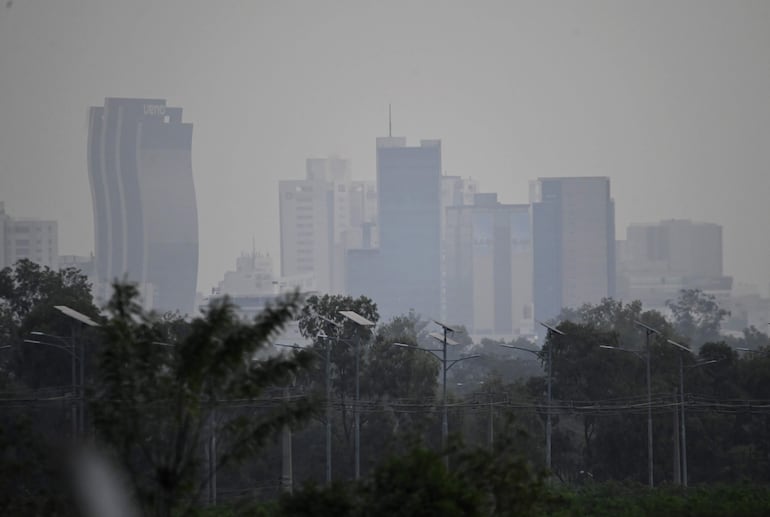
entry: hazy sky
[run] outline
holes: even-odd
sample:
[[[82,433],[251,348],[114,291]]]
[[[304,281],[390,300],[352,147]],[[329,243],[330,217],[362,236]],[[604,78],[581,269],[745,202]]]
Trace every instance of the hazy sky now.
[[[91,197],[86,166],[87,107],[102,104],[105,97],[161,97],[184,109],[184,120],[194,124],[193,162],[200,228],[200,292],[209,290],[255,237],[258,249],[272,253],[278,271],[279,238],[277,180],[303,177],[305,158],[335,153],[351,159],[355,178],[375,178],[375,137],[387,134],[387,105],[393,104],[393,132],[415,142],[422,138],[442,138],[445,173],[478,178],[484,191],[497,191],[503,202],[528,202],[528,182],[538,176],[601,175],[611,176],[618,238],[629,223],[680,217],[723,224],[725,273],[768,290],[770,273],[770,1],[724,1],[458,2],[442,1],[290,1],[2,0],[0,7],[0,198],[13,216],[58,219],[61,253],[87,254],[93,250]]]

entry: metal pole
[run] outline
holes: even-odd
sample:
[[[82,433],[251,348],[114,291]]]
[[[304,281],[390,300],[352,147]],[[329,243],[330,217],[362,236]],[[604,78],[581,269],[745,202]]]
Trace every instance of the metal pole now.
[[[488,440],[489,448],[491,452],[494,450],[494,419],[493,402],[492,395],[491,391],[488,395],[489,399],[489,411],[488,434]]]
[[[447,403],[447,329],[444,327],[444,337],[442,351],[443,349],[443,358],[442,362],[443,370],[442,407],[443,405],[442,418],[442,446],[444,450],[444,459],[445,465],[448,469],[449,463],[449,458],[446,450],[448,438],[448,426]]]
[[[85,410],[85,396],[84,373],[84,362],[85,358],[84,347],[85,345],[78,335],[78,340],[80,343],[79,362],[80,372],[79,401],[80,408],[79,423],[79,431],[81,439],[85,436],[84,416]],[[73,341],[73,352],[74,352],[76,345]]]
[[[647,416],[648,438],[648,480],[650,488],[654,487],[653,466],[653,447],[652,422],[651,399],[651,365],[650,367],[651,358],[650,337],[651,331],[646,328],[647,361],[646,362],[647,388],[647,397],[648,401]]]
[[[328,340],[326,342],[326,364],[325,368],[326,384],[326,478],[327,486],[330,486],[332,482],[332,468],[331,463],[332,459],[331,452],[331,417],[332,419],[331,403],[330,362],[330,344]]]
[[[688,485],[687,457],[686,434],[685,405],[684,380],[684,369],[682,355],[680,351],[680,386],[681,408],[680,412],[681,440],[682,470],[682,484],[686,489]]]
[[[551,431],[552,427],[551,418],[552,390],[552,359],[553,335],[549,330],[548,334],[551,339],[548,345],[548,365],[547,388],[547,406],[546,411],[547,411],[546,434],[546,468],[550,473],[551,467]]]
[[[356,344],[355,365],[355,408],[354,412],[355,418],[355,478],[357,481],[360,477],[360,418],[359,405],[360,401],[359,380],[359,366],[360,344],[360,337],[359,337]]]
[[[284,424],[282,431],[282,489],[288,493],[292,493],[293,478],[292,465],[292,434],[289,424]],[[289,402],[290,397],[288,385],[284,389],[284,395],[287,405]]]
[[[72,395],[71,417],[72,419],[72,438],[73,442],[77,442],[78,430],[77,401],[77,389],[76,385],[77,381],[76,370],[76,357],[74,351],[74,345],[71,345],[69,350],[71,354],[71,373]]]
[[[213,407],[209,419],[209,427],[208,460],[208,471],[209,479],[208,483],[209,493],[209,504],[214,505],[217,503],[217,470],[216,466],[217,460],[216,418],[216,407]]]
[[[674,401],[673,408],[673,424],[672,428],[673,436],[673,479],[675,484],[682,484],[681,469],[680,436],[679,429],[679,410],[677,402],[677,390],[674,388],[673,397]]]

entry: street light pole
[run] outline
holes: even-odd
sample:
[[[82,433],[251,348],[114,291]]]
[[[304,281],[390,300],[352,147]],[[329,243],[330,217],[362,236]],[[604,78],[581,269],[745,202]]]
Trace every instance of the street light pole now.
[[[447,367],[446,369],[447,361],[447,327],[443,327],[442,354],[442,366],[443,364],[442,373],[443,371],[442,385],[442,448],[446,449],[448,438],[448,416],[447,393]]]
[[[326,400],[326,480],[327,486],[331,486],[332,480],[332,433],[331,420],[332,416],[331,405],[331,384],[330,380],[331,370],[331,347],[327,338],[325,349],[325,378]]]
[[[326,340],[325,347],[325,370],[326,414],[325,431],[326,429],[326,458],[325,473],[327,486],[330,486],[332,482],[332,438],[332,429],[331,420],[332,416],[331,405],[331,359],[330,355],[331,351],[330,339],[322,330],[317,336],[319,340]],[[296,350],[307,350],[295,344],[291,345],[278,343],[274,343],[275,346],[295,349]],[[313,350],[309,350],[319,357],[321,356]]]
[[[654,486],[653,471],[653,438],[651,402],[651,357],[650,338],[652,331],[646,328],[646,349],[647,347],[646,362],[647,392],[647,423],[648,445],[648,481],[651,488]]]
[[[688,484],[687,459],[686,432],[685,407],[684,376],[683,354],[679,353],[680,385],[680,429],[681,439],[682,483],[683,487],[687,488]]]
[[[565,333],[542,322],[537,322],[541,325],[546,328],[548,336],[548,363],[547,386],[547,410],[546,414],[547,418],[546,429],[546,467],[550,473],[552,458],[552,441],[551,437],[552,433],[551,408],[552,404],[552,372],[553,356],[552,352],[555,341],[554,335],[564,336]]]
[[[550,473],[552,461],[552,421],[551,417],[552,399],[552,373],[553,355],[552,351],[555,343],[554,335],[565,336],[565,333],[551,326],[541,322],[537,322],[547,329],[548,339],[548,350],[547,387],[546,424],[545,434],[546,438],[546,468]],[[541,357],[538,351],[512,345],[502,344],[500,345],[507,348],[515,349],[531,353]]]
[[[653,437],[652,414],[651,383],[651,344],[650,339],[653,334],[657,335],[661,335],[659,331],[639,321],[634,321],[634,323],[645,331],[646,356],[644,357],[646,369],[647,399],[647,438],[648,460],[648,483],[651,488],[654,487],[653,459]],[[629,352],[638,356],[638,352],[631,350],[616,347],[601,345],[600,348]]]
[[[360,479],[360,383],[359,370],[361,339],[359,335],[356,340],[355,359],[355,404],[354,409],[355,429],[355,480]],[[345,311],[339,311],[340,314],[354,323],[359,326],[370,329],[376,324],[354,311]]]
[[[455,329],[435,320],[433,321],[443,328],[443,334],[433,332],[428,335],[441,343],[442,347],[438,349],[427,349],[400,343],[393,343],[394,346],[424,351],[429,353],[438,359],[442,364],[442,379],[443,383],[442,390],[442,449],[446,452],[448,437],[448,415],[447,392],[447,373],[450,368],[459,362],[469,359],[478,358],[478,354],[459,358],[450,361],[447,356],[447,345],[458,345],[460,344],[447,336],[448,332],[455,332]],[[445,454],[444,459],[445,467],[449,467],[449,457]]]
[[[683,358],[685,353],[693,354],[692,350],[668,338],[668,343],[680,349],[679,359],[680,393],[680,423],[681,445],[681,457],[682,483],[683,487],[688,488],[688,464],[687,453],[686,430],[686,410],[684,384],[684,362]],[[692,368],[714,363],[718,360],[699,361],[689,367]]]
[[[64,337],[52,335],[37,331],[32,331],[31,335],[55,339],[60,341],[64,344],[57,344],[44,341],[28,339],[23,339],[24,343],[35,344],[47,346],[65,351],[70,355],[71,367],[71,385],[72,395],[71,416],[72,440],[76,442],[79,434],[78,413],[77,367],[76,362],[80,361],[81,380],[83,378],[82,373],[83,369],[82,358],[78,356],[74,344]]]

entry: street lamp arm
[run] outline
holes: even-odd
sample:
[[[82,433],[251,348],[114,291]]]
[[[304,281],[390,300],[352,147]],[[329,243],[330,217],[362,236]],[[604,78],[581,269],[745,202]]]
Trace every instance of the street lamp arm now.
[[[31,331],[29,335],[40,336],[57,340],[63,343],[67,346],[72,346],[72,338],[50,334],[44,332],[38,331]]]
[[[683,351],[693,354],[693,351],[685,346],[678,343],[670,339],[667,339],[666,342],[678,348]]]
[[[539,357],[540,357],[541,353],[541,351],[529,349],[512,345],[504,344],[500,344],[498,345],[507,348],[519,350],[531,353]]]
[[[442,352],[442,349],[429,349],[418,347],[420,346],[409,345],[401,343],[393,343],[390,345],[399,347],[428,353],[437,359],[437,360],[442,361],[442,360],[437,354],[438,352]]]
[[[274,346],[285,348],[289,348],[293,349],[297,351],[302,351],[311,353],[323,360],[325,360],[324,356],[315,350],[310,347],[304,347],[294,344],[294,345],[278,343],[273,343]]]
[[[612,346],[604,345],[600,345],[600,348],[605,349],[612,350],[629,353],[632,354],[641,360],[645,360],[644,359],[639,351],[621,348]]]
[[[59,349],[65,351],[77,360],[80,361],[80,357],[73,350],[71,346],[67,346],[35,340],[25,339],[23,341],[26,343],[43,345],[46,346]]]
[[[472,359],[480,357],[479,353],[473,355],[464,357],[450,361],[449,360],[449,364],[446,368],[446,372],[447,371],[452,368],[451,367],[460,362],[465,360]]]

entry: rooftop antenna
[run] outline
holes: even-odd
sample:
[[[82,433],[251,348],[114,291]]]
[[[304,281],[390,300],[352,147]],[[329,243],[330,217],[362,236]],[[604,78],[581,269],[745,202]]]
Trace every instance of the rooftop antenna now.
[[[389,137],[392,137],[392,124],[391,109],[391,105],[389,102]]]

